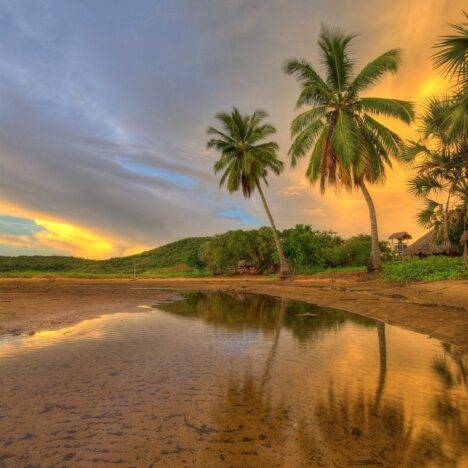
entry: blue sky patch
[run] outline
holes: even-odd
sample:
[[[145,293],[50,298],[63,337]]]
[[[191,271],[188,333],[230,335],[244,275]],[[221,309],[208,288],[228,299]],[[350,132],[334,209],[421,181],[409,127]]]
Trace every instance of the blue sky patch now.
[[[115,160],[118,165],[125,169],[141,176],[152,177],[162,179],[172,183],[182,188],[195,188],[198,184],[198,180],[192,177],[179,172],[147,165],[133,160],[119,158]]]
[[[236,220],[248,225],[259,225],[263,222],[257,218],[246,211],[240,208],[234,208],[232,209],[228,209],[218,212],[218,216],[222,218]]]
[[[36,223],[33,219],[25,218],[15,217],[4,215],[0,215],[0,233],[16,236],[28,236],[32,235],[37,232],[45,230],[44,228],[36,224]]]

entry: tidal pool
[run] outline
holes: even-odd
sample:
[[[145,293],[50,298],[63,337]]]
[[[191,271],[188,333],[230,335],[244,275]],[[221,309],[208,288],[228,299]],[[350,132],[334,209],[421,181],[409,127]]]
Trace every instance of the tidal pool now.
[[[0,466],[94,465],[117,464],[140,466],[467,466],[467,359],[449,346],[431,338],[354,314],[259,295],[208,293],[190,293],[182,300],[133,311],[106,315],[58,330],[37,332],[33,337],[4,337],[0,341]]]

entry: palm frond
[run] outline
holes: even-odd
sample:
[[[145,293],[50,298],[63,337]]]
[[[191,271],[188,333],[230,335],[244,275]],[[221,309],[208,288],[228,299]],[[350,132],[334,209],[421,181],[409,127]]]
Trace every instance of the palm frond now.
[[[368,115],[364,115],[363,120],[365,124],[370,130],[374,136],[383,146],[388,154],[395,157],[399,155],[402,148],[403,142],[399,136],[384,125],[374,119]]]
[[[353,64],[348,52],[348,47],[355,35],[351,34],[347,34],[336,28],[332,28],[322,25],[319,37],[318,44],[321,51],[322,61],[327,73],[327,83],[333,89],[339,91],[343,91],[349,82],[349,78],[353,67]]]
[[[414,176],[408,181],[408,189],[411,194],[416,197],[427,197],[430,192],[436,192],[442,188],[442,186],[436,178],[426,174],[421,174],[419,173]]]
[[[329,101],[333,97],[333,93],[327,84],[315,70],[311,64],[304,60],[290,59],[282,66],[285,73],[295,76],[300,83],[304,96],[301,101],[304,102],[315,102],[323,104]]]
[[[307,127],[311,125],[318,120],[324,117],[327,109],[325,106],[319,106],[311,109],[300,114],[294,118],[291,124],[291,134],[293,137],[299,133]]]
[[[349,86],[348,92],[350,96],[354,96],[359,92],[377,83],[385,73],[389,72],[395,74],[400,67],[402,50],[400,49],[391,49],[370,62],[360,71]]]
[[[413,103],[408,101],[387,98],[369,97],[364,97],[359,101],[364,111],[378,115],[382,115],[398,119],[408,124],[414,120],[415,115]]]
[[[450,25],[454,33],[449,35],[442,36],[434,47],[436,50],[433,55],[434,64],[437,68],[441,69],[444,74],[451,76],[455,75],[466,84],[468,69],[468,31],[467,24],[460,23]]]
[[[333,147],[336,153],[344,165],[347,166],[351,164],[355,159],[357,155],[357,148],[358,144],[357,137],[357,128],[351,116],[344,111],[340,109],[332,136]]]
[[[402,146],[398,159],[401,163],[410,165],[414,163],[419,156],[429,156],[431,152],[428,147],[419,141],[410,140]]]
[[[309,125],[303,129],[300,133],[296,135],[290,148],[288,153],[291,158],[291,166],[295,166],[300,158],[306,155],[309,150],[311,149],[315,142],[318,135],[324,127],[324,124],[319,120],[315,120]]]
[[[320,169],[324,146],[327,138],[328,132],[327,128],[323,127],[314,147],[312,151],[308,166],[306,173],[307,178],[312,182],[315,182],[319,178],[320,174]]]

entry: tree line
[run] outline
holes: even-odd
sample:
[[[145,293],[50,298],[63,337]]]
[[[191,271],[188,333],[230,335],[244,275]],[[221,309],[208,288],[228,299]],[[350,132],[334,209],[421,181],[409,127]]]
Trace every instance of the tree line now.
[[[268,274],[277,271],[280,265],[280,261],[271,228],[263,227],[250,231],[238,230],[231,231],[211,237],[200,245],[198,253],[194,252],[188,259],[187,263],[190,267],[206,271],[215,274],[250,273]],[[290,271],[296,273],[309,273],[333,267],[353,267],[366,265],[371,247],[371,238],[367,235],[358,235],[346,240],[331,231],[316,231],[307,225],[298,225],[293,228],[278,232],[281,248],[288,260]],[[380,247],[385,258],[391,258],[391,252],[386,242],[382,243]]]
[[[391,49],[372,60],[358,71],[350,47],[355,36],[333,28],[322,26],[318,40],[321,68],[303,59],[288,59],[282,67],[285,73],[296,78],[300,89],[295,107],[302,110],[293,120],[290,127],[292,142],[288,153],[292,167],[305,157],[309,158],[305,176],[312,184],[318,183],[322,195],[329,186],[361,191],[368,208],[370,223],[370,257],[367,262],[368,269],[375,272],[381,269],[382,253],[378,235],[378,223],[375,206],[367,185],[385,181],[386,170],[396,160],[413,167],[416,173],[409,182],[410,192],[423,200],[425,207],[418,215],[418,221],[423,227],[433,228],[445,244],[449,253],[451,243],[449,232],[456,225],[466,232],[468,188],[467,138],[468,124],[467,69],[468,31],[466,23],[451,25],[452,33],[441,38],[434,46],[434,66],[452,79],[453,86],[446,97],[430,99],[420,116],[416,115],[414,103],[399,99],[367,96],[367,91],[389,73],[396,74],[401,66],[402,49]],[[217,113],[218,127],[208,127],[209,140],[206,146],[219,152],[220,157],[214,166],[215,173],[221,173],[220,186],[225,185],[230,194],[240,190],[247,199],[257,190],[263,204],[272,229],[257,231],[259,253],[251,256],[262,270],[266,253],[274,244],[279,265],[280,277],[285,278],[297,266],[294,248],[289,249],[286,234],[281,240],[263,190],[270,173],[281,175],[285,165],[278,157],[279,145],[270,139],[276,132],[274,126],[266,122],[267,112],[257,109],[251,114],[242,114],[235,106],[231,111]],[[228,252],[240,250],[234,244],[239,241],[248,251],[252,234],[235,231],[213,239],[199,257],[213,267],[235,261]],[[409,125],[417,120],[419,124],[418,139],[406,142],[381,121],[380,117],[391,117]],[[314,233],[324,244],[324,249],[342,248],[345,243],[330,247],[334,234]],[[462,238],[466,257],[466,234]]]

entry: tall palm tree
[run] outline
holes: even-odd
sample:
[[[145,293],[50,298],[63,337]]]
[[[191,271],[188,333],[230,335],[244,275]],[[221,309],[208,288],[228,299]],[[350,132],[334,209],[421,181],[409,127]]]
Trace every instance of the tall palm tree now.
[[[268,186],[267,179],[268,171],[272,171],[276,176],[280,174],[284,166],[283,162],[278,159],[277,153],[279,148],[277,143],[273,141],[263,142],[268,137],[276,133],[275,129],[271,124],[263,123],[268,114],[262,110],[255,110],[252,115],[242,115],[236,107],[229,113],[223,112],[217,113],[216,118],[221,125],[222,131],[211,126],[206,133],[214,137],[207,142],[207,148],[213,148],[220,152],[221,156],[214,166],[215,173],[222,172],[220,186],[226,184],[228,192],[232,193],[242,189],[244,197],[249,198],[256,188],[258,190],[270,223],[274,240],[278,254],[280,266],[280,277],[285,278],[289,273],[289,268],[282,249],[278,233],[261,185],[261,180]]]
[[[328,185],[341,186],[351,191],[356,186],[362,191],[369,210],[372,237],[370,266],[374,271],[381,268],[376,214],[374,204],[366,184],[383,181],[385,176],[385,165],[390,165],[390,157],[397,156],[403,143],[398,135],[374,118],[379,116],[392,117],[409,124],[415,118],[412,102],[389,98],[371,97],[362,97],[361,93],[376,83],[388,72],[397,73],[401,62],[401,49],[389,50],[373,60],[356,73],[355,61],[348,48],[354,37],[341,31],[322,26],[318,42],[319,50],[324,72],[323,76],[306,60],[287,60],[283,71],[298,78],[301,90],[296,107],[307,105],[311,108],[298,115],[290,125],[293,141],[290,152],[292,166],[307,154],[311,154],[306,174],[312,183],[319,180],[322,194]]]

